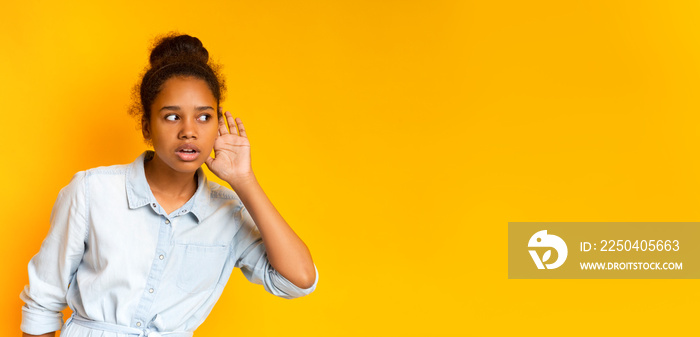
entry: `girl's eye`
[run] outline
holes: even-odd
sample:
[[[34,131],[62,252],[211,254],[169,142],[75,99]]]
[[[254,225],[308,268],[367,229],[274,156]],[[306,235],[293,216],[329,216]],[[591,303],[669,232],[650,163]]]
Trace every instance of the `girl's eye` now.
[[[175,121],[177,119],[177,115],[171,114],[165,117],[166,120],[171,121]]]
[[[210,120],[211,119],[211,115],[210,115],[204,114],[206,115],[202,115],[198,117],[198,120],[203,122],[206,121]]]

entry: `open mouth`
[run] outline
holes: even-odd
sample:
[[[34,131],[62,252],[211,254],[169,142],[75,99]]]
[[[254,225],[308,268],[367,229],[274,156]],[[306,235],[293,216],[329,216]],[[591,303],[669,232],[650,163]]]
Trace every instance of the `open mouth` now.
[[[199,151],[195,144],[184,144],[176,149],[176,153],[179,158],[184,161],[193,161],[197,159],[199,154]]]

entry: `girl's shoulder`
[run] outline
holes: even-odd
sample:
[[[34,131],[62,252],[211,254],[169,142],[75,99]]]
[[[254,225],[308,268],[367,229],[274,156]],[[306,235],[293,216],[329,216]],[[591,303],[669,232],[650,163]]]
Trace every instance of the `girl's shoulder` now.
[[[128,165],[112,165],[110,166],[101,166],[77,172],[72,176],[68,184],[62,188],[62,193],[76,192],[80,192],[87,189],[91,182],[106,182],[115,178],[119,181],[125,180],[119,176],[126,176],[128,169]]]
[[[238,196],[234,191],[229,188],[223,186],[213,181],[207,180],[207,186],[209,191],[209,195],[210,195],[212,199],[231,200],[240,200]]]
[[[237,193],[231,189],[212,181],[207,181],[207,196],[205,202],[211,210],[225,210],[236,213],[245,208]]]
[[[130,164],[120,164],[122,165],[101,166],[93,168],[88,169],[83,171],[86,176],[101,175],[123,175],[127,173]]]

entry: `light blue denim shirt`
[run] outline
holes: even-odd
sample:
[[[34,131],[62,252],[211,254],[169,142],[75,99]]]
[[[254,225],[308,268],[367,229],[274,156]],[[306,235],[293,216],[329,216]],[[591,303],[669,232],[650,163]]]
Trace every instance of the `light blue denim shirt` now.
[[[270,265],[260,233],[247,210],[234,191],[207,180],[201,168],[197,170],[198,187],[192,199],[168,215],[153,196],[144,174],[144,160],[153,155],[147,150],[132,164],[96,168],[76,173],[69,184],[61,190],[51,213],[49,233],[28,266],[29,283],[20,295],[24,303],[21,330],[29,334],[39,334],[59,330],[63,324],[61,311],[68,305],[75,314],[63,325],[62,337],[85,336],[153,336],[165,335],[189,336],[205,319],[222,293],[233,269],[238,266],[250,282],[263,285],[266,292],[288,299],[304,296],[315,290],[318,277],[310,288],[302,289],[287,280]]]

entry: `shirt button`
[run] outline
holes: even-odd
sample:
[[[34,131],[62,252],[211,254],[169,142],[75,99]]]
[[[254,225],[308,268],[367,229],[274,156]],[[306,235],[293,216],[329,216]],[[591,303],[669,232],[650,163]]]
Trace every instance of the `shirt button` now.
[[[155,203],[154,203],[152,203],[152,207],[154,207],[155,209],[156,205]]]
[[[153,293],[154,291],[154,290],[152,287],[150,290],[149,288],[149,293]]]
[[[181,213],[183,213],[183,214],[187,212],[186,210],[182,210]]]
[[[139,328],[141,326],[141,322],[137,322],[136,324]]]
[[[166,224],[170,224],[170,221],[166,219],[165,222]]]
[[[165,259],[164,258],[164,255],[160,255],[159,258],[161,260]]]

